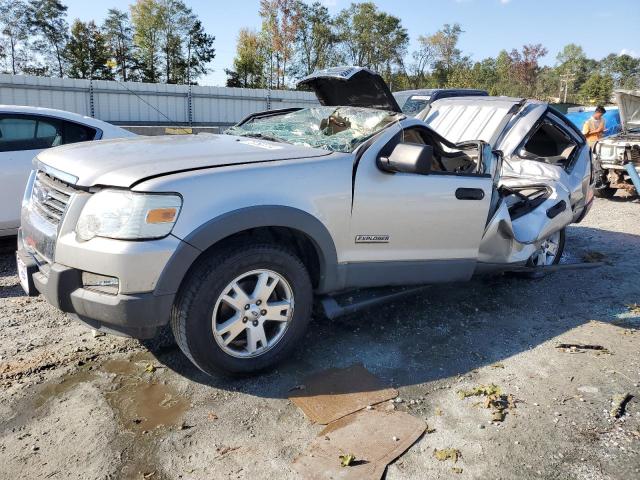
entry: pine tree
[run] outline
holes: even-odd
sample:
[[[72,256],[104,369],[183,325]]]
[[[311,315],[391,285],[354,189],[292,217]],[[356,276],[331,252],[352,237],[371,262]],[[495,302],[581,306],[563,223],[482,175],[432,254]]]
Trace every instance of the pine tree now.
[[[65,49],[64,56],[68,64],[68,73],[72,78],[93,79],[101,79],[110,80],[114,78],[108,63],[112,56],[106,37],[99,30],[94,21],[86,23],[79,20],[75,20],[71,29],[71,35]]]
[[[28,43],[29,31],[29,23],[27,13],[27,6],[25,2],[21,0],[2,0],[0,3],[0,32],[3,38],[0,42],[0,46],[8,63],[8,71],[14,75],[19,73],[27,62]]]
[[[116,72],[119,78],[124,82],[133,80],[135,76],[134,72],[136,64],[135,60],[133,38],[133,30],[128,13],[113,8],[108,11],[108,13],[102,27],[103,32],[108,42],[116,64]]]
[[[38,38],[35,44],[36,49],[45,53],[51,66],[52,70],[56,71],[59,77],[63,77],[65,68],[63,54],[68,38],[68,24],[66,20],[67,7],[58,0],[30,0],[27,10],[30,32]]]

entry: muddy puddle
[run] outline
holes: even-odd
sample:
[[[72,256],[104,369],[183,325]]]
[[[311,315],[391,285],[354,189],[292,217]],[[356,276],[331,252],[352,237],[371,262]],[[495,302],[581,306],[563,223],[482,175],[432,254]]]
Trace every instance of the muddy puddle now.
[[[109,403],[117,412],[122,422],[127,429],[139,432],[150,432],[159,428],[177,426],[181,424],[183,416],[190,404],[176,393],[174,389],[162,383],[143,383],[133,382],[125,384],[121,387],[111,392],[106,393],[106,397]]]
[[[175,427],[181,425],[183,416],[191,404],[161,378],[162,369],[155,358],[147,352],[141,352],[122,359],[113,359],[100,364],[96,363],[64,376],[60,381],[46,385],[41,389],[34,402],[36,408],[42,407],[49,401],[60,397],[82,383],[90,383],[100,390],[122,424],[126,429],[136,433],[150,433],[158,429]]]
[[[88,370],[80,370],[68,375],[65,375],[61,381],[57,383],[51,383],[44,386],[34,400],[35,407],[38,408],[42,406],[50,400],[63,396],[64,394],[80,384],[92,381],[97,378],[95,372]]]
[[[129,432],[119,439],[125,446],[122,451],[118,478],[147,478],[155,480],[165,480],[165,475],[158,469],[154,454],[156,441],[169,430],[180,427],[185,414],[191,403],[173,387],[167,383],[165,370],[149,352],[139,352],[124,358],[111,359],[102,363],[92,362],[75,371],[64,376],[56,382],[44,385],[33,400],[35,408],[45,407],[47,403],[59,401],[70,392],[81,385],[89,385],[99,391],[111,408],[122,427],[122,433]]]
[[[105,397],[110,405],[116,412],[126,429],[136,432],[149,432],[164,427],[168,428],[180,425],[185,412],[189,406],[189,402],[178,394],[176,390],[160,378],[157,362],[152,355],[147,352],[141,352],[124,359],[116,359],[110,360],[101,365],[100,370],[106,373],[114,375],[115,388],[105,393]]]

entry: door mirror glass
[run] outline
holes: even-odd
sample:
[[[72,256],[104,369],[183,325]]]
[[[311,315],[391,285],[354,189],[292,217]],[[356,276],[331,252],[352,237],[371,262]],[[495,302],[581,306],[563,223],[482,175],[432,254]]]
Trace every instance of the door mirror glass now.
[[[378,167],[384,171],[395,173],[411,173],[424,175],[429,174],[434,157],[433,147],[429,145],[416,144],[412,143],[398,143],[388,156],[381,156],[378,160]]]

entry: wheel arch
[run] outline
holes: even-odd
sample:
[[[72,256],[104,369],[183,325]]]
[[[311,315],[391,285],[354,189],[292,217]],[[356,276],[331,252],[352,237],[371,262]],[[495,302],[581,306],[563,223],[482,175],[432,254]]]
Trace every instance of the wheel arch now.
[[[308,212],[293,207],[273,205],[241,208],[221,215],[201,225],[185,238],[169,260],[158,281],[155,291],[157,295],[176,294],[189,270],[202,255],[217,247],[237,239],[250,237],[258,240],[267,238],[279,243],[288,241],[296,253],[303,252],[302,260],[310,271],[315,290],[319,292],[332,291],[338,284],[337,252],[332,236],[320,220]]]

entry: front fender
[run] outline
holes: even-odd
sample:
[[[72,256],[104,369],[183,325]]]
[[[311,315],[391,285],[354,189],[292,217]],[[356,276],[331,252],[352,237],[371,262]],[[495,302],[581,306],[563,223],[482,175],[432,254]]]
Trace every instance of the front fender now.
[[[314,246],[319,259],[320,269],[319,291],[330,291],[338,284],[337,251],[332,237],[321,221],[309,213],[293,207],[274,205],[262,205],[242,208],[223,214],[201,225],[183,239],[179,247],[170,259],[158,282],[155,294],[175,294],[189,269],[202,253],[222,240],[235,234],[255,228],[266,227],[283,227],[296,230],[307,236]]]

